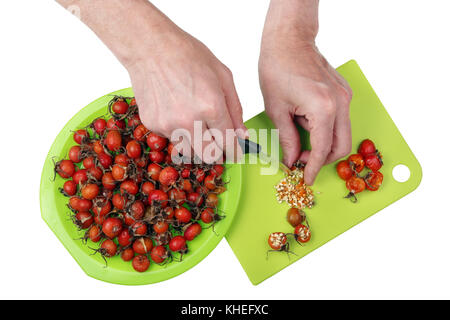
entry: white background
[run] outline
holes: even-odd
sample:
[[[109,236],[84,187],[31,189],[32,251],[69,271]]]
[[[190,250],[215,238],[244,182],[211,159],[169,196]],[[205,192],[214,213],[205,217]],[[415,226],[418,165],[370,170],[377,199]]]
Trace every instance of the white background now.
[[[336,67],[350,59],[356,59],[413,151],[422,165],[424,176],[420,188],[256,287],[251,284],[225,240],[199,265],[174,279],[154,285],[131,287],[109,284],[87,277],[40,217],[38,189],[43,162],[54,138],[68,120],[82,107],[102,95],[130,85],[128,75],[115,58],[90,30],[52,1],[2,1],[0,68],[0,87],[2,91],[1,124],[0,189],[2,230],[0,234],[0,298],[163,298],[275,299],[282,298],[306,299],[315,298],[450,298],[449,185],[449,124],[450,25],[448,1],[379,0],[375,1],[321,1],[318,45],[331,64]],[[260,36],[269,0],[196,0],[160,0],[154,2],[183,28],[203,41],[233,71],[237,88],[244,108],[244,120],[264,109],[258,84],[257,65]]]

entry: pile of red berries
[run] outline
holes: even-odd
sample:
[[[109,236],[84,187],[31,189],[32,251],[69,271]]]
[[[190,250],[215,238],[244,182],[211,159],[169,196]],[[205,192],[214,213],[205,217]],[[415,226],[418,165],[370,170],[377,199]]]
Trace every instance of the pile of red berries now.
[[[340,178],[346,181],[346,186],[350,193],[346,197],[351,199],[353,202],[357,202],[356,194],[361,192],[367,189],[371,191],[377,191],[380,187],[383,181],[383,174],[378,170],[383,166],[382,157],[372,141],[368,139],[363,140],[358,149],[358,153],[350,155],[347,160],[343,160],[338,163],[336,169]],[[364,168],[368,168],[368,172],[362,176]]]
[[[225,191],[222,175],[225,167],[220,164],[175,164],[171,158],[178,155],[173,145],[167,139],[147,130],[140,120],[135,99],[115,96],[108,105],[109,117],[96,119],[87,127],[74,132],[73,137],[76,144],[70,148],[67,159],[59,161],[55,164],[55,173],[66,180],[60,191],[67,197],[72,220],[79,229],[86,230],[83,240],[86,245],[88,240],[101,245],[94,251],[101,254],[104,259],[119,255],[125,261],[132,261],[133,268],[141,273],[149,268],[150,258],[154,263],[163,264],[172,261],[175,255],[181,261],[182,257],[188,250],[188,242],[193,240],[207,226],[212,226],[224,217],[218,213],[218,195]]]

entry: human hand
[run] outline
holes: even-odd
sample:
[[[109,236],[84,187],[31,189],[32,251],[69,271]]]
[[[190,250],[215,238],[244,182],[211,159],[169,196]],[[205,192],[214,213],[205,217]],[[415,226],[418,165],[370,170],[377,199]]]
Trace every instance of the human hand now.
[[[192,140],[191,145],[196,155],[205,162],[221,161],[223,153],[234,152],[234,160],[239,159],[241,150],[236,140],[236,134],[233,130],[242,129],[236,133],[243,138],[247,135],[242,116],[242,110],[230,70],[217,59],[202,43],[179,28],[166,16],[148,1],[144,0],[129,1],[115,0],[98,0],[94,2],[78,0],[58,0],[65,8],[75,4],[80,8],[81,18],[113,52],[129,72],[138,106],[141,120],[148,129],[169,138],[175,129],[185,129]],[[212,140],[206,141],[194,134],[194,121],[201,121],[200,130],[195,129]],[[233,129],[227,137],[225,129]],[[195,143],[194,138],[199,138],[199,143]],[[174,145],[178,150],[180,145]]]
[[[186,129],[194,138],[194,121],[202,121],[201,132],[209,131],[216,138],[212,143],[217,145],[218,150],[234,152],[240,152],[234,136],[226,137],[226,129],[243,129],[239,136],[244,137],[246,129],[243,123],[241,105],[234,84],[232,75],[229,69],[224,65],[200,42],[186,33],[176,28],[171,27],[172,31],[166,33],[157,49],[149,50],[143,44],[141,56],[137,61],[130,64],[128,68],[140,113],[141,120],[148,129],[168,137],[177,129]],[[196,155],[201,157],[206,163],[220,160],[223,152],[212,155],[204,151],[210,142],[197,145],[191,140],[191,145]],[[217,129],[224,139],[223,141],[210,129]]]
[[[295,28],[278,22],[272,24],[270,8],[263,35],[259,65],[260,83],[265,102],[266,112],[279,130],[280,140],[284,155],[284,163],[290,167],[297,159],[307,163],[305,170],[305,184],[312,185],[321,167],[346,155],[351,151],[351,126],[349,116],[349,106],[353,92],[347,83],[328,63],[317,49],[314,43],[315,31],[311,36],[305,36],[304,28]],[[295,122],[310,132],[311,151],[301,151],[300,139]]]

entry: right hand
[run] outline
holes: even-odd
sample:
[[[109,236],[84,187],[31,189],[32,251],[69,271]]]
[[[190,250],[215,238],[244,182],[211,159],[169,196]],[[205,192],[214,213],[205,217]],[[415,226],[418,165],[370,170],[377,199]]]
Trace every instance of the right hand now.
[[[225,129],[243,129],[235,132],[243,138],[246,134],[246,129],[243,123],[242,108],[234,84],[232,75],[229,69],[216,58],[206,46],[199,41],[172,24],[167,28],[156,47],[147,48],[144,42],[136,54],[137,58],[126,66],[130,75],[142,122],[150,130],[169,138],[175,129],[186,129],[194,138],[194,121],[202,121],[202,133],[211,129],[218,129],[224,138],[223,144],[218,138],[214,142],[223,152],[212,156],[203,150],[212,142],[206,142],[194,149],[193,140],[191,146],[197,156],[207,163],[221,160],[224,153],[232,147],[235,154],[240,152],[234,132],[230,139],[226,139]],[[209,132],[214,136],[214,132]]]
[[[120,0],[98,0],[94,1],[72,0],[56,0],[65,7],[76,5],[80,9],[82,21],[86,23],[112,51],[127,69],[130,75],[142,122],[149,129],[156,133],[170,138],[174,129],[186,129],[194,139],[194,121],[202,121],[201,131],[214,137],[214,140],[192,145],[195,153],[202,160],[209,163],[221,160],[223,153],[229,154],[233,150],[235,155],[232,160],[238,160],[242,153],[236,138],[236,133],[242,138],[248,134],[243,122],[241,105],[234,84],[231,72],[200,42],[179,28],[166,16],[147,0],[124,1]],[[226,139],[225,129],[232,129],[230,136]],[[210,150],[218,150],[216,154],[210,155]],[[221,137],[217,134],[216,129],[220,131]]]

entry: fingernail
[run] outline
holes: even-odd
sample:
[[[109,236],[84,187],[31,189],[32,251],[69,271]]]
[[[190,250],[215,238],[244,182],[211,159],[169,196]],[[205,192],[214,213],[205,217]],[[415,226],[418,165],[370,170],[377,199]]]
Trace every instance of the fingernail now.
[[[292,163],[288,161],[284,158],[283,157],[282,161],[289,169],[291,167]]]
[[[309,186],[312,186],[314,183],[315,178],[311,178],[308,172],[306,172],[306,169],[304,172],[305,184]]]

